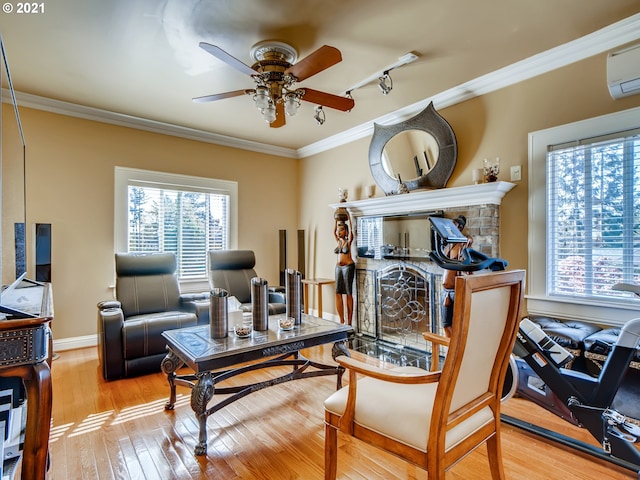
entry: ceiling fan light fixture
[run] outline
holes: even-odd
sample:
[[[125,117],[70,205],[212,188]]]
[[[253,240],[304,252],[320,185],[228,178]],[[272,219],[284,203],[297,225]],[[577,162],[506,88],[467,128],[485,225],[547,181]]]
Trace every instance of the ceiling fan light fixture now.
[[[295,116],[300,106],[300,101],[296,92],[290,92],[285,95],[284,100],[284,107],[285,113],[289,116]]]
[[[257,108],[261,110],[265,109],[269,106],[270,100],[269,93],[269,89],[263,85],[258,85],[255,90],[254,100]]]
[[[273,103],[269,103],[267,107],[263,109],[263,116],[265,121],[269,123],[275,122],[276,118],[276,108],[274,104]]]
[[[391,77],[390,76],[389,71],[385,71],[384,73],[383,71],[383,76],[379,77],[379,83],[378,85],[383,95],[388,95],[386,94],[390,93],[393,88],[393,82]]]
[[[342,61],[341,53],[337,48],[325,45],[315,50],[297,63],[297,53],[294,48],[282,42],[266,41],[255,44],[251,51],[251,56],[255,62],[251,67],[229,54],[218,46],[200,42],[199,46],[213,56],[244,74],[250,76],[255,83],[255,89],[244,89],[193,98],[193,101],[199,103],[220,100],[245,95],[251,95],[255,105],[272,128],[278,128],[286,125],[286,116],[295,116],[303,100],[316,105],[325,106],[346,112],[351,110],[355,103],[352,98],[346,98],[310,88],[294,88],[294,84],[304,80]],[[315,121],[320,124],[324,123],[324,111],[316,111]]]

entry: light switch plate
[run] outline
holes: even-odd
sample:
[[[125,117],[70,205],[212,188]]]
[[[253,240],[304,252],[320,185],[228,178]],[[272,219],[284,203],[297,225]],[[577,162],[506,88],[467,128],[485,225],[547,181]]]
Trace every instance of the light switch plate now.
[[[513,181],[521,181],[522,177],[521,172],[521,168],[520,164],[515,166],[511,166],[510,173],[510,180]]]

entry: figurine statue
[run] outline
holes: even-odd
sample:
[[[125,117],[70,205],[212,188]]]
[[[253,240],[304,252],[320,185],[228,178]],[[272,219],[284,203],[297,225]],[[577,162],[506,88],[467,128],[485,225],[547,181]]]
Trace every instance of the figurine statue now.
[[[355,276],[355,263],[352,257],[351,248],[352,248],[353,236],[350,216],[346,208],[338,208],[334,217],[335,222],[334,229],[334,236],[337,242],[337,246],[334,251],[337,255],[337,261],[335,269],[336,287],[336,308],[340,319],[340,323],[346,323],[351,326],[353,311],[353,284]]]

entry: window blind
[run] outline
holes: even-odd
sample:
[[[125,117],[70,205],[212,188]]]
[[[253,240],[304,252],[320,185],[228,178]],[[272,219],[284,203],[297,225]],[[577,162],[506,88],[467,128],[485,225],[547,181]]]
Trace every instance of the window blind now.
[[[229,230],[229,196],[221,193],[209,193],[206,189],[188,188],[173,189],[140,182],[131,182],[128,187],[128,251],[133,252],[171,252],[176,254],[178,266],[178,275],[181,280],[207,279],[207,250],[228,248]]]
[[[611,286],[617,282],[640,283],[640,272],[638,266],[640,239],[640,128],[548,147],[547,159],[547,295],[582,297],[605,297],[629,295],[611,290]]]

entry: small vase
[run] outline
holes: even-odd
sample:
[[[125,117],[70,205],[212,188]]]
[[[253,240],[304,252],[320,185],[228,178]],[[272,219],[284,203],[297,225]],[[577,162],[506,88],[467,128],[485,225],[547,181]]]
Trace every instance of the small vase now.
[[[484,174],[486,183],[494,182],[498,180],[498,175],[500,171],[500,160],[498,156],[493,164],[486,159],[484,159]]]

